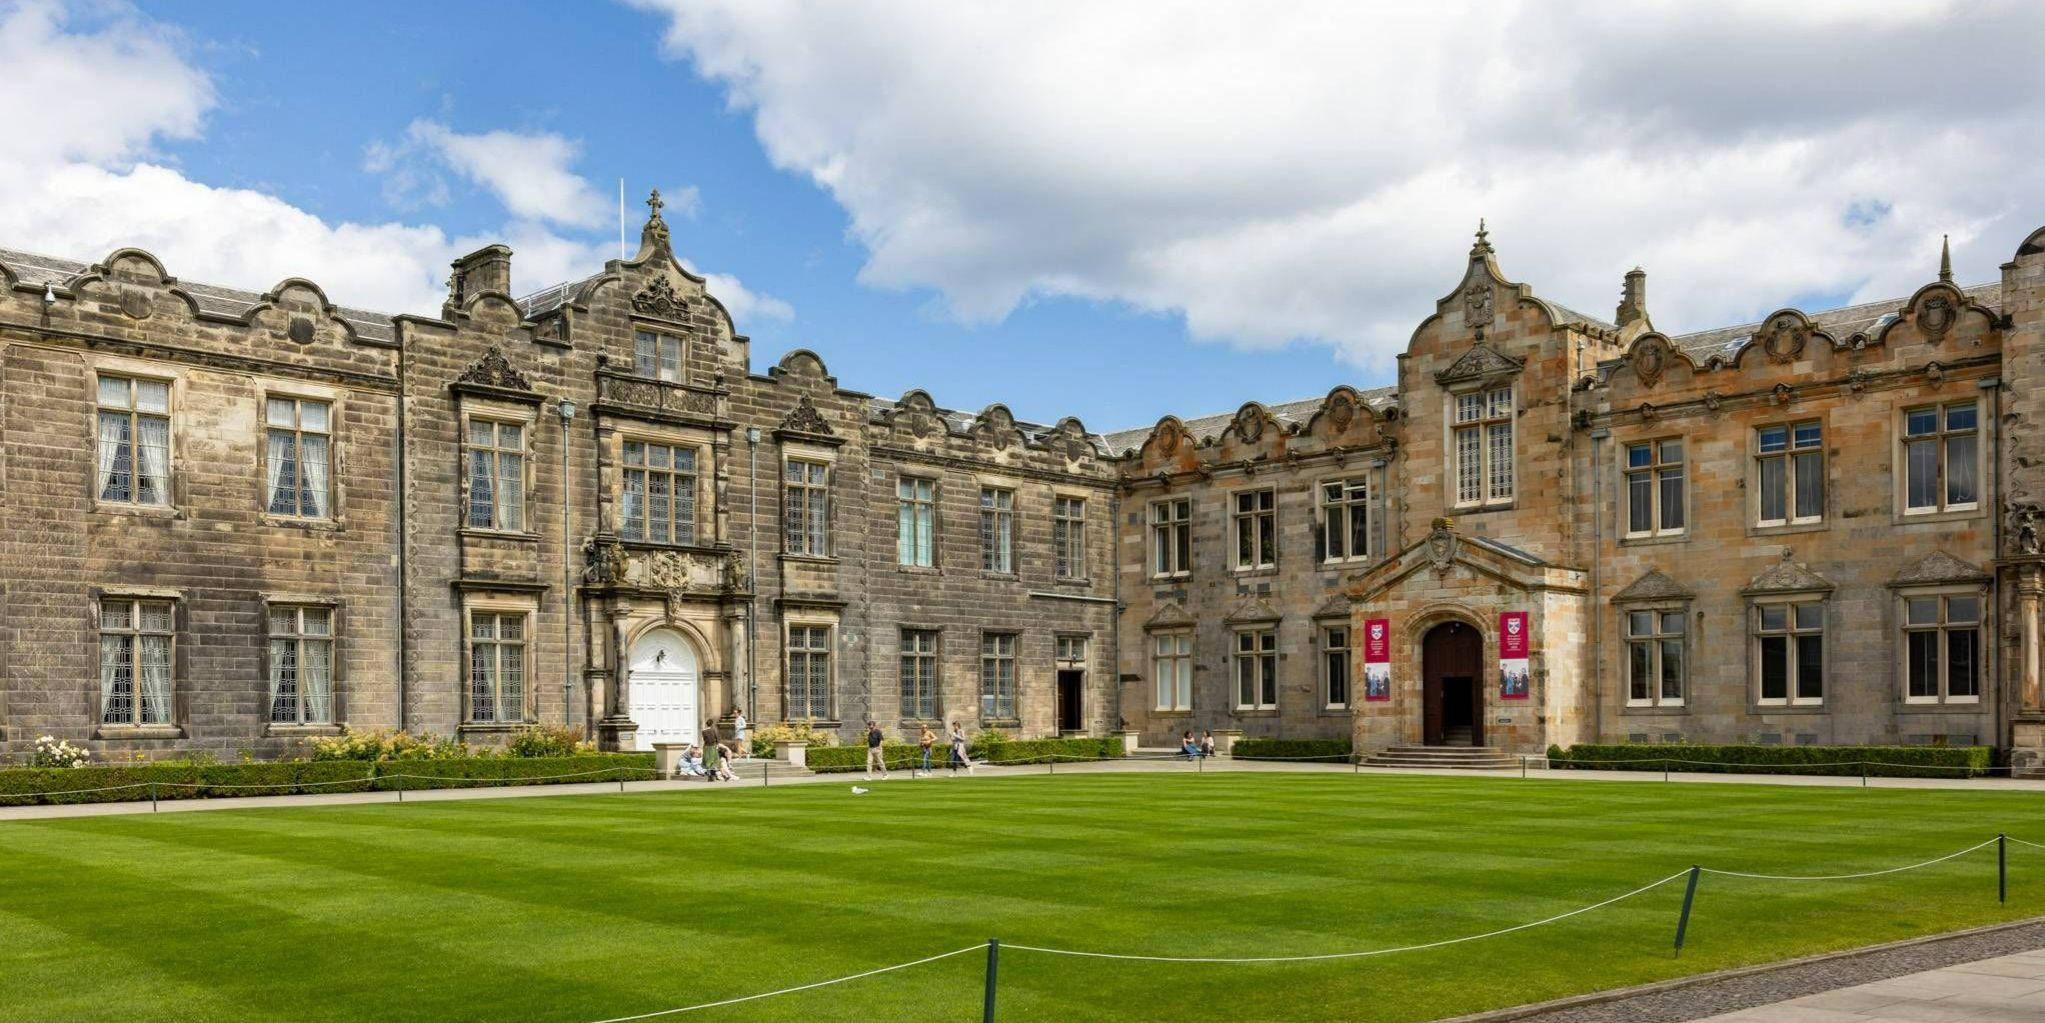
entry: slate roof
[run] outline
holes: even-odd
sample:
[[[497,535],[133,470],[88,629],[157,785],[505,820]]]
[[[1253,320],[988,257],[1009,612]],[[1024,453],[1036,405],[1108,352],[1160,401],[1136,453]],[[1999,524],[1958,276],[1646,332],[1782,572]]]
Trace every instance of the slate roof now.
[[[1907,296],[1863,303],[1807,315],[1815,327],[1842,341],[1856,334],[1873,335],[1897,317],[1897,313],[1908,301]],[[1753,337],[1766,321],[1757,322],[1696,332],[1672,337],[1670,342],[1700,364],[1714,355],[1730,361]],[[1961,288],[1966,298],[1999,309],[2002,299],[2000,282]]]
[[[951,435],[963,435],[968,433],[972,425],[979,417],[978,413],[939,407],[933,410]],[[1055,431],[1055,426],[1015,419],[1014,426],[1030,443],[1039,443]],[[886,414],[899,407],[900,402],[890,399],[874,397],[868,399],[868,422],[880,422]],[[1115,453],[1104,448],[1104,438],[1099,434],[1090,432],[1086,435],[1098,452]]]
[[[560,283],[518,299],[517,303],[527,318],[536,319],[563,306],[584,287],[604,275],[599,273],[578,280]]]
[[[0,261],[14,271],[20,281],[30,284],[68,287],[70,282],[90,269],[89,264],[43,255],[0,249]],[[203,313],[240,317],[264,300],[261,293],[208,284],[178,280],[175,286],[191,296]],[[397,335],[389,314],[336,305],[335,312],[362,338],[394,344]]]
[[[1265,409],[1280,423],[1289,427],[1305,424],[1320,408],[1327,397],[1321,396],[1269,405]],[[1182,419],[1182,423],[1194,440],[1203,442],[1219,435],[1233,422],[1239,409],[1227,412]],[[1119,456],[1142,445],[1154,429],[1154,425],[1111,432],[1105,435],[1104,439],[1111,452]],[[1358,391],[1365,404],[1379,413],[1397,404],[1396,387],[1381,387]]]

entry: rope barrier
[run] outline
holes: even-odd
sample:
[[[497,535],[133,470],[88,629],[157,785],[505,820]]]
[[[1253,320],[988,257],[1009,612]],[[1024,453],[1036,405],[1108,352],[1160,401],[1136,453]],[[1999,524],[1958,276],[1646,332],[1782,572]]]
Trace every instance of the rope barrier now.
[[[1799,876],[1793,875],[1772,875],[1734,871],[1705,867],[1699,868],[1705,873],[1742,878],[1779,881],[1824,881],[1857,879],[1897,873],[1942,863],[1996,844],[1999,839],[1991,838],[1981,843],[1935,859],[1898,867],[1852,874]]]
[[[835,985],[926,964],[970,952],[982,951],[986,946],[983,942],[966,947],[917,960],[892,965],[845,976],[793,987],[712,1002],[597,1021],[593,1023],[625,1023],[738,1004]]]
[[[2035,843],[2011,836],[2003,836],[2007,841],[2034,848],[2045,850],[2045,844]]]
[[[1226,964],[1246,964],[1317,961],[1360,958],[1430,949],[1474,941],[1547,925],[1612,905],[1687,876],[1688,869],[1618,896],[1542,919],[1482,933],[1412,945],[1361,951],[1295,956],[1230,957],[1188,957],[1107,953],[1004,943],[1003,948],[1074,957],[1159,962]]]

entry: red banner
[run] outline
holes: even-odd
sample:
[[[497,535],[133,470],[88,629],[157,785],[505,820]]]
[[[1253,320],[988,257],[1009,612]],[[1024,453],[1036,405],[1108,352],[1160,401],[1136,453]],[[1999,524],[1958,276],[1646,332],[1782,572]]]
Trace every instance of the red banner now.
[[[1500,682],[1499,695],[1501,699],[1528,699],[1530,695],[1529,653],[1530,645],[1528,613],[1523,611],[1502,612],[1499,617]]]
[[[1366,701],[1387,701],[1391,699],[1390,688],[1391,634],[1389,619],[1375,618],[1366,620],[1364,634],[1365,695]]]

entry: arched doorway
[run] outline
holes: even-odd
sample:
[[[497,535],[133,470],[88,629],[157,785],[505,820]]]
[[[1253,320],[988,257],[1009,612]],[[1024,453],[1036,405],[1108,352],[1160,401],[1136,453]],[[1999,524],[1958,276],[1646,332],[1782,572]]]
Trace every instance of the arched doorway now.
[[[1477,628],[1460,621],[1449,621],[1432,627],[1423,637],[1423,741],[1429,745],[1474,746],[1483,744],[1482,638]]]
[[[637,727],[633,749],[650,751],[655,743],[698,742],[701,707],[699,662],[692,643],[672,629],[656,628],[644,634],[632,645],[629,662],[630,716]]]

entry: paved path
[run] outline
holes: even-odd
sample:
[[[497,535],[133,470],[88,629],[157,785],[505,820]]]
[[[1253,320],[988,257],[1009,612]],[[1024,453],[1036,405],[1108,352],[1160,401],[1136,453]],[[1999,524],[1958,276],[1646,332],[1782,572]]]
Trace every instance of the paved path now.
[[[2045,949],[1971,962],[1825,992],[1706,1018],[1699,1023],[1943,1023],[1950,1020],[1971,1023],[2038,1023],[2045,1020]]]
[[[1520,780],[1521,772],[1355,767],[1349,765],[1214,759],[1194,764],[1178,759],[1133,758],[1122,760],[977,768],[976,777],[1044,775],[1144,773],[1226,773],[1323,774],[1355,776],[1366,783],[1373,776],[1475,777]],[[1567,782],[1647,782],[1674,784],[1746,784],[1817,787],[2045,792],[2045,779],[1875,778],[1765,774],[1698,774],[1627,771],[1546,770],[1536,766],[1525,775],[1529,780]],[[404,793],[403,802],[512,798],[655,791],[689,792],[760,786],[761,781],[749,780],[718,786],[696,781],[648,781],[535,785],[422,790]],[[396,802],[399,796],[391,791],[169,800],[158,803],[158,812],[188,812],[259,807],[291,807]],[[39,806],[0,806],[0,821],[152,813],[151,803],[145,801]],[[813,774],[771,774],[766,784],[868,784],[859,773]],[[942,778],[912,781],[907,772],[898,771],[885,784],[943,784]]]

